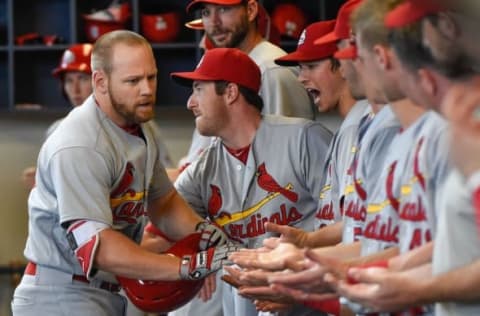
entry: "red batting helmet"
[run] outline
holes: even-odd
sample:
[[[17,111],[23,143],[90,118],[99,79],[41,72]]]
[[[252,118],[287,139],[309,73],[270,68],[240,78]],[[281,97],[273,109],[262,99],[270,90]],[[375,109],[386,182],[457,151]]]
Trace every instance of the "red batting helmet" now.
[[[274,9],[271,16],[273,23],[276,27],[280,33],[280,35],[292,38],[297,39],[299,38],[303,30],[308,24],[307,18],[302,10],[296,5],[292,3],[283,3],[277,5]]]
[[[179,33],[180,29],[180,17],[178,12],[165,12],[167,13],[153,14],[142,14],[140,20],[142,33],[145,37],[148,40],[155,43],[169,42],[175,40]]]
[[[90,74],[92,73],[90,64],[91,58],[91,54],[93,46],[90,44],[75,44],[65,50],[59,63],[58,67],[53,70],[52,73],[55,77],[58,77],[65,72],[72,71],[78,71]]]
[[[192,281],[180,280],[182,281],[159,281],[137,280],[117,276],[118,280],[128,297],[137,307],[146,312],[159,313],[165,313],[181,307],[192,299],[196,295],[203,285],[204,280]],[[194,233],[179,241],[172,246],[166,253],[179,257],[189,254],[193,254],[199,251],[198,246],[201,235],[200,233]]]
[[[117,30],[126,28],[127,23],[131,16],[131,11],[130,4],[126,2],[122,4],[114,4],[106,9],[97,11],[97,12],[91,14],[87,14],[83,15],[85,26],[86,36],[88,40],[92,42],[96,41],[99,37],[106,33]]]

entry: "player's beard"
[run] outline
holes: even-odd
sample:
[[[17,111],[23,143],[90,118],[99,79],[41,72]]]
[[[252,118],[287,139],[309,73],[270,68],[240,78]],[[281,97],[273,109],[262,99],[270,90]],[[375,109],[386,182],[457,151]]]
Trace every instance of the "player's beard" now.
[[[131,105],[126,104],[121,102],[115,95],[109,86],[108,92],[111,103],[113,108],[127,123],[127,125],[144,123],[154,118],[154,106],[152,106],[150,110],[145,113],[145,111],[138,111],[142,106],[137,104]],[[155,99],[154,97],[151,104],[155,104]]]
[[[249,28],[249,22],[246,16],[242,19],[240,24],[232,29],[222,28],[221,27],[215,28],[210,32],[206,33],[206,35],[214,45],[215,47],[228,48],[235,48],[240,46],[245,39],[247,35]],[[220,34],[230,34],[230,39],[222,42],[217,42],[214,37],[214,36]]]

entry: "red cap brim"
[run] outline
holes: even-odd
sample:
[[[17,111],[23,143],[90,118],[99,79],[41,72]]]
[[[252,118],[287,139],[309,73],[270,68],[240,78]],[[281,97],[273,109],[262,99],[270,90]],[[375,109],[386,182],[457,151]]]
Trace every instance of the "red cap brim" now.
[[[391,28],[395,28],[404,27],[408,25],[419,21],[426,16],[430,14],[436,13],[442,10],[441,6],[437,4],[432,1],[426,0],[417,1],[413,0],[407,0],[401,4],[396,7],[385,16],[384,22],[385,26]]]
[[[314,41],[314,45],[320,45],[332,43],[336,42],[341,39],[339,38],[338,38],[334,31],[331,32],[319,38]]]
[[[200,19],[196,19],[185,23],[185,26],[188,28],[196,30],[204,30],[204,26],[201,17]]]
[[[189,3],[186,9],[187,12],[189,12],[194,9],[195,9],[196,6],[201,3],[207,3],[219,5],[236,5],[241,3],[241,0],[193,0],[193,1]]]
[[[349,59],[353,60],[357,58],[358,56],[357,49],[356,45],[351,45],[343,49],[337,51],[334,55],[335,58],[338,59]]]

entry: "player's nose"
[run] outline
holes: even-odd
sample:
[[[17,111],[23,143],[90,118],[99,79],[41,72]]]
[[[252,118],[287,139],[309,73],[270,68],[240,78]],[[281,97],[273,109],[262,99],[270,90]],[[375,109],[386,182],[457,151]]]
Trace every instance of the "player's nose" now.
[[[188,99],[187,102],[187,108],[190,110],[198,104],[196,98],[193,93],[192,93]]]

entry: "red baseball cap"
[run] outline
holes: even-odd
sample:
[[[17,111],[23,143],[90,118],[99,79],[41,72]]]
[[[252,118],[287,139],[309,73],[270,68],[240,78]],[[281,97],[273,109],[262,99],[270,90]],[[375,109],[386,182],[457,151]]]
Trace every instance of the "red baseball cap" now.
[[[443,10],[442,6],[438,2],[431,0],[407,0],[400,4],[387,14],[384,21],[386,26],[390,28],[394,28],[403,27],[407,25],[418,21],[430,14],[439,12]]]
[[[201,18],[198,18],[185,23],[185,26],[188,28],[196,30],[204,30],[204,26]]]
[[[316,40],[313,44],[319,45],[333,42],[335,43],[340,40],[349,38],[351,32],[350,19],[351,15],[356,8],[361,4],[363,0],[349,0],[341,6],[338,12],[335,27],[333,31],[326,35]]]
[[[335,25],[335,20],[330,20],[328,21],[324,21],[313,23],[304,29],[300,36],[296,51],[293,52],[275,60],[276,64],[284,66],[292,66],[296,65],[300,62],[316,61],[330,57],[337,51],[336,43],[329,43],[321,45],[314,45],[314,41],[318,38],[332,31]]]
[[[280,35],[278,30],[272,21],[268,13],[262,4],[259,3],[258,7],[257,24],[258,29],[262,36],[272,43],[278,45],[279,45],[280,41]],[[201,18],[198,18],[185,23],[185,27],[196,30],[204,30],[204,26]],[[213,43],[211,46],[213,47]]]
[[[175,72],[170,74],[172,79],[181,85],[191,87],[193,81],[225,81],[232,82],[250,89],[258,93],[261,82],[261,73],[259,68],[255,62],[246,54],[240,50],[235,48],[214,48],[206,51],[204,55],[193,72]]]
[[[188,12],[198,6],[198,4],[203,3],[207,3],[219,5],[237,5],[241,3],[243,1],[241,0],[192,0],[187,6],[186,11]]]
[[[350,44],[350,45],[342,49],[337,51],[334,55],[335,58],[344,60],[347,59],[351,59],[353,60],[357,58],[358,56],[357,50],[357,46],[354,44]]]
[[[308,24],[308,20],[305,14],[299,6],[295,4],[291,3],[281,3],[276,5],[272,12],[271,17],[273,24],[278,30],[281,36],[284,36],[289,38],[298,39],[300,36],[302,31]]]

